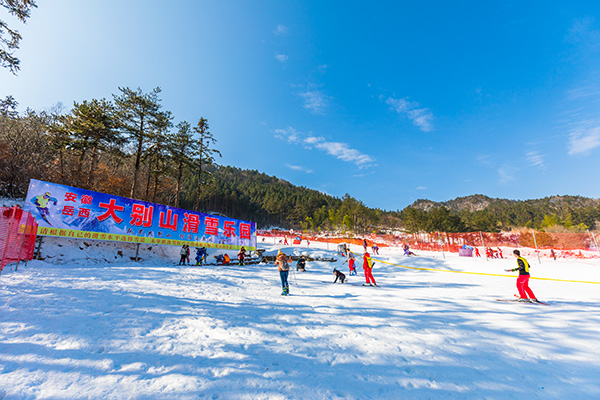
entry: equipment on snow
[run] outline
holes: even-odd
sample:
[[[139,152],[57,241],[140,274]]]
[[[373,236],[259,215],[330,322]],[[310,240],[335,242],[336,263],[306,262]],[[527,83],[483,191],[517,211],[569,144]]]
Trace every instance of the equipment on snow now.
[[[540,301],[536,299],[523,299],[519,298],[517,299],[496,299],[496,301],[505,302],[521,303],[530,304],[550,305],[550,303]]]

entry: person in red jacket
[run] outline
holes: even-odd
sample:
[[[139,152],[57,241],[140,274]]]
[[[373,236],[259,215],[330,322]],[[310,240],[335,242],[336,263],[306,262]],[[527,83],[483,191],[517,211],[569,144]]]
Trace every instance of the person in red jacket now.
[[[368,252],[365,252],[363,258],[363,267],[365,275],[366,281],[365,287],[366,286],[377,286],[373,276],[372,274],[372,270],[373,264],[370,256]]]
[[[513,253],[517,259],[518,267],[513,269],[505,270],[509,272],[519,271],[519,276],[517,280],[517,287],[521,300],[526,300],[537,301],[536,297],[528,285],[530,277],[529,269],[530,269],[529,265],[526,259],[520,256],[520,251],[515,249]]]

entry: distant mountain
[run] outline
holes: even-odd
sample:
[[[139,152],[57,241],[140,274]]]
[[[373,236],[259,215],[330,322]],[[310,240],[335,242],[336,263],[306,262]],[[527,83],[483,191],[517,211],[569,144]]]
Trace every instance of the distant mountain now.
[[[464,228],[459,224],[455,225],[457,230],[468,230],[475,231],[480,230],[489,231],[506,230],[514,228],[527,227],[539,229],[556,229],[554,227],[560,226],[572,231],[584,231],[588,229],[600,228],[600,199],[595,199],[578,196],[552,196],[540,199],[524,200],[514,200],[493,198],[478,194],[441,202],[436,202],[424,199],[418,200],[402,211],[403,215],[412,215],[413,224],[422,223],[431,228],[427,223],[428,217],[435,213],[439,214],[438,210],[447,210],[448,216],[458,216],[464,224]],[[424,214],[418,218],[406,211],[411,209]]]
[[[559,195],[547,197],[541,199],[523,200],[514,200],[494,198],[479,194],[461,197],[443,202],[436,202],[425,199],[419,199],[409,206],[424,211],[429,211],[437,208],[444,207],[453,212],[474,212],[484,210],[488,208],[504,207],[521,203],[554,211],[556,214],[561,214],[570,210],[575,209],[589,207],[596,207],[600,206],[600,199],[595,199],[579,196],[572,196],[568,195],[560,196]]]
[[[514,200],[493,198],[479,194],[461,197],[443,202],[421,199],[400,211],[385,211],[368,207],[359,200],[346,195],[340,199],[308,188],[296,186],[284,180],[255,171],[226,166],[220,166],[211,171],[215,182],[203,192],[201,203],[204,210],[222,213],[234,218],[256,221],[260,227],[276,226],[287,229],[330,230],[350,231],[359,233],[405,229],[411,231],[447,231],[452,232],[475,231],[496,231],[524,227],[543,229],[553,226],[560,226],[570,230],[583,230],[600,226],[600,200],[577,196],[555,196],[531,200]],[[183,207],[193,204],[193,198],[183,199]]]

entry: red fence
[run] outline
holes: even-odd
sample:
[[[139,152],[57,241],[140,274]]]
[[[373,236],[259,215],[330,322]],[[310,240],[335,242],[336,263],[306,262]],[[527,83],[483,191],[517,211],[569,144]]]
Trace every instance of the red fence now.
[[[530,248],[538,250],[549,256],[552,251],[563,257],[578,257],[593,258],[600,257],[598,246],[600,239],[600,234],[591,232],[583,233],[552,233],[529,230],[516,232],[488,233],[484,232],[452,233],[437,232],[431,233],[388,235],[381,235],[371,234],[360,237],[346,237],[334,234],[317,236],[276,230],[259,231],[258,235],[262,236],[280,238],[288,238],[288,243],[292,243],[291,239],[300,236],[304,240],[309,240],[313,242],[346,243],[362,246],[365,239],[369,247],[376,243],[380,247],[393,246],[397,247],[406,244],[412,249],[430,251],[443,251],[457,253],[463,246],[481,249],[484,257],[484,249],[504,247],[513,248]],[[584,255],[581,251],[590,253]]]
[[[37,224],[34,217],[17,206],[9,208],[5,207],[0,208],[0,274],[5,265],[16,262],[31,260],[33,257],[37,228]]]

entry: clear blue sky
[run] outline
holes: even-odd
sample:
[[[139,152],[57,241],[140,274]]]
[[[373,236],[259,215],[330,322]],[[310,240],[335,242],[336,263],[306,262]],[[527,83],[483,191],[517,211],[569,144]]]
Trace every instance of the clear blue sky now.
[[[185,119],[194,125],[200,117],[207,118],[223,155],[220,164],[255,170],[339,197],[347,193],[369,206],[391,210],[402,209],[420,197],[438,201],[474,194],[513,199],[530,199],[562,194],[600,198],[600,2],[596,1],[234,1],[39,1],[26,26],[7,18],[24,36],[18,53],[22,69],[17,77],[0,69],[0,96],[13,95],[22,108],[47,109],[60,101],[69,110],[74,101],[113,96],[121,85],[148,91],[160,85],[164,108],[173,112],[175,123]]]

